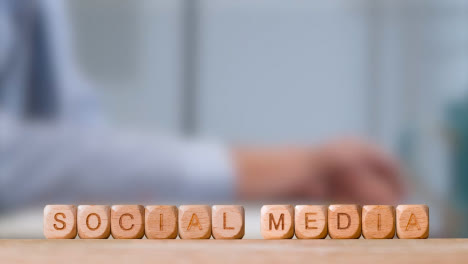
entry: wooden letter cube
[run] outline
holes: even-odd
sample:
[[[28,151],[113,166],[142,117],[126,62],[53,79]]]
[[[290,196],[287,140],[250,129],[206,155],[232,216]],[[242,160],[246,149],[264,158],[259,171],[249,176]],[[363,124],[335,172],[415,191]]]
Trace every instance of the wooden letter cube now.
[[[295,234],[297,238],[302,239],[321,239],[326,237],[328,233],[327,219],[328,217],[328,207],[320,205],[297,205],[295,208]]]
[[[294,207],[291,205],[264,205],[261,210],[261,230],[262,236],[266,239],[291,239],[294,235]]]
[[[239,239],[243,238],[245,231],[245,221],[244,210],[243,206],[231,205],[216,205],[212,207],[212,231],[214,239]]]
[[[212,226],[211,211],[211,207],[207,205],[182,205],[179,209],[179,235],[181,239],[209,239],[211,236]]]
[[[395,234],[395,207],[388,205],[367,205],[363,206],[362,213],[362,233],[365,239],[392,239]]]
[[[76,206],[72,205],[47,205],[44,209],[43,228],[44,234],[46,238],[51,239],[72,239],[76,237],[77,231],[77,226],[76,222],[77,210]]]
[[[423,239],[428,238],[429,234],[429,209],[427,205],[398,205],[396,210],[397,226],[397,237],[405,239]]]
[[[177,237],[178,233],[178,210],[176,206],[162,205],[156,205],[154,206],[147,206],[145,210],[145,234],[148,239],[173,239]]]
[[[102,205],[79,205],[78,208],[78,217],[77,221],[78,227],[78,234],[80,238],[85,239],[107,239],[110,235],[110,222],[111,217],[110,206]]]
[[[114,238],[119,239],[141,239],[144,235],[144,207],[140,205],[113,205],[111,211],[111,233]]]
[[[330,237],[334,239],[353,239],[361,237],[361,207],[358,205],[330,205],[328,209],[328,229]]]

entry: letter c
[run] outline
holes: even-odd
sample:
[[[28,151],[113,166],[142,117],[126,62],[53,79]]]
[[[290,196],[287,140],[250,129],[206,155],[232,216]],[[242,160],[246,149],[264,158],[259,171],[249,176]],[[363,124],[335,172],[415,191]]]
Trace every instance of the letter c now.
[[[125,228],[123,225],[122,220],[124,216],[131,217],[129,218],[133,220],[134,219],[133,215],[132,215],[128,213],[124,213],[126,214],[122,214],[119,219],[119,224],[122,229],[126,231],[131,230],[134,226],[134,224],[130,224],[132,225],[128,228]]]

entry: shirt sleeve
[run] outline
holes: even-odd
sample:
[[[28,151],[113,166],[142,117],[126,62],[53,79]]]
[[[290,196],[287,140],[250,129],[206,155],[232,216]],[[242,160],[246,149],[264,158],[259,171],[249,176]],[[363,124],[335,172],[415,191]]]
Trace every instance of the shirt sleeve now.
[[[97,204],[136,203],[147,204],[176,203],[209,203],[232,200],[234,192],[234,176],[229,151],[224,144],[167,139],[163,137],[147,135],[117,133],[111,130],[88,129],[67,127],[53,127],[42,125],[13,125],[2,122],[3,128],[0,135],[0,208],[4,209],[49,204]]]
[[[180,174],[183,175],[184,184],[181,185],[180,192],[184,193],[178,197],[188,200],[203,201],[208,199],[208,202],[214,202],[231,201],[234,197],[234,173],[232,167],[232,162],[229,150],[225,145],[218,142],[193,142],[184,144],[181,149],[181,154],[180,167],[182,170]],[[203,197],[207,194],[211,197]]]

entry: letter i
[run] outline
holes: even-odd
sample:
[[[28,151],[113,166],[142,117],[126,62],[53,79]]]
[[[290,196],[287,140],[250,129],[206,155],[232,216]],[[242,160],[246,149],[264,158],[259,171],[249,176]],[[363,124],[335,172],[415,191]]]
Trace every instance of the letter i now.
[[[378,214],[378,229],[380,232],[381,228],[381,214]]]

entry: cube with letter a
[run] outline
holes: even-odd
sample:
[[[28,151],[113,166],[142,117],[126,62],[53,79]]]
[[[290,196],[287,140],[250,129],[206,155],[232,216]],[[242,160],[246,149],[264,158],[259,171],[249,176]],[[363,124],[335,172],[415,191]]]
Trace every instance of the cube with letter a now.
[[[397,234],[398,237],[404,239],[423,239],[428,238],[429,234],[429,209],[427,205],[398,205],[396,210]]]
[[[179,230],[179,237],[182,239],[208,239],[211,237],[212,227],[212,222],[211,207],[207,205],[183,205],[179,207],[179,220],[178,224]]]

